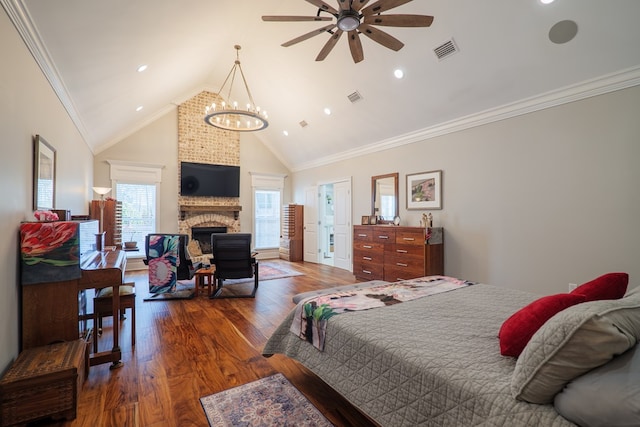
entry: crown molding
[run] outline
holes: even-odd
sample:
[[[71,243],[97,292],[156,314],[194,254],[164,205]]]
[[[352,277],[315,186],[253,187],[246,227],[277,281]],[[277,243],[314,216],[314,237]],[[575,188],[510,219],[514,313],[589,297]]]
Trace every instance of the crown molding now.
[[[562,88],[470,115],[377,142],[366,146],[296,165],[291,170],[295,172],[322,166],[337,162],[402,146],[498,121],[569,103],[635,86],[640,85],[640,67],[633,67]]]

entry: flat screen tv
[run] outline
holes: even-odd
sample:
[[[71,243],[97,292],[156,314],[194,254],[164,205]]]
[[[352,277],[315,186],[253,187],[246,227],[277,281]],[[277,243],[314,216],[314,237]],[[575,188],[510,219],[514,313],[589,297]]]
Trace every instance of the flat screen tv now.
[[[181,162],[181,183],[180,194],[183,196],[203,196],[226,197],[239,197],[240,187],[240,167],[236,166],[209,164],[186,162]]]

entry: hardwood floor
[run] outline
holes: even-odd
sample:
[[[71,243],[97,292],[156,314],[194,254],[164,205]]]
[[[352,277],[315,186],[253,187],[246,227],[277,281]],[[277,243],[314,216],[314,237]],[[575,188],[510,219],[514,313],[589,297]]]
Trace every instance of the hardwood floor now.
[[[137,337],[136,346],[132,350],[129,317],[121,323],[121,344],[124,366],[111,371],[108,364],[92,367],[79,398],[77,418],[73,421],[48,424],[75,427],[116,426],[173,427],[175,426],[208,426],[199,398],[279,372],[283,373],[335,426],[370,426],[374,425],[343,398],[297,362],[281,355],[266,358],[261,355],[261,350],[272,332],[294,306],[290,298],[297,293],[356,282],[351,272],[319,264],[305,263],[289,263],[279,260],[268,260],[290,265],[305,275],[261,282],[255,299],[224,299],[210,300],[205,296],[184,300],[142,302],[148,285],[147,272],[128,273],[126,279],[137,284],[136,317]],[[104,318],[104,336],[99,339],[100,350],[111,348],[111,318]]]

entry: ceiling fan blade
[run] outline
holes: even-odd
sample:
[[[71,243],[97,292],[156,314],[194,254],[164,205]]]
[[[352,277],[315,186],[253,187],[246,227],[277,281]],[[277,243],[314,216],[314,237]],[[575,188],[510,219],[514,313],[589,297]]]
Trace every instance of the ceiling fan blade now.
[[[339,7],[341,11],[348,10],[352,9],[351,8],[351,0],[338,0]]]
[[[324,60],[332,50],[343,33],[339,28],[331,37],[327,42],[319,53],[315,60],[320,61]]]
[[[334,8],[323,1],[321,0],[305,0],[308,2],[323,10],[335,15],[338,15],[338,11]]]
[[[323,33],[331,30],[336,27],[336,24],[331,24],[302,35],[298,37],[284,43],[280,46],[287,47],[293,45]]]
[[[358,11],[359,11],[367,4],[369,0],[353,0],[352,5],[353,10]]]
[[[432,24],[434,17],[426,15],[375,15],[365,16],[363,23],[371,25],[391,26],[398,27],[428,27]]]
[[[401,49],[405,45],[403,43],[389,34],[381,30],[366,24],[361,24],[359,27],[359,31],[366,36],[388,48],[392,50],[397,51]]]
[[[362,13],[366,16],[383,12],[389,10],[407,3],[413,0],[380,0],[362,10]]]
[[[358,63],[364,59],[363,48],[357,31],[348,31],[349,45],[351,53],[354,63]]]
[[[307,16],[262,16],[262,21],[275,22],[287,22],[308,21],[330,21],[334,18],[331,17]]]

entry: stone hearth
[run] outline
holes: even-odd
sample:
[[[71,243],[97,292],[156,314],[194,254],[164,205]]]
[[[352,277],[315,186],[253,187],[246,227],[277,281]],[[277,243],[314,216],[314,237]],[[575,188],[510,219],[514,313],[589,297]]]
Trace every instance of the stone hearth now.
[[[221,212],[216,212],[216,207],[211,207],[211,211],[204,211],[200,210],[196,212],[183,211],[183,215],[179,222],[179,233],[188,235],[191,240],[192,233],[192,227],[226,227],[227,232],[231,233],[236,232],[240,232],[240,222],[235,217],[234,213],[229,211]],[[201,255],[191,254],[193,262],[202,262],[208,264],[210,263],[211,253],[204,253]]]

